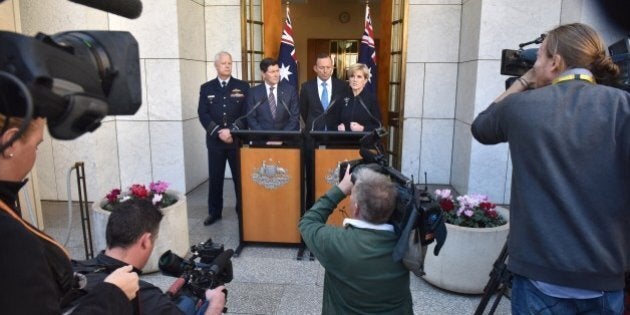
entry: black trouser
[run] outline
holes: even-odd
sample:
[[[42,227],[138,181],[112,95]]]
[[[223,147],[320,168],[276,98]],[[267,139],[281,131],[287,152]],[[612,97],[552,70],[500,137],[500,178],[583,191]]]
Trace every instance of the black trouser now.
[[[208,213],[214,218],[222,217],[224,176],[225,172],[226,160],[228,161],[232,174],[232,178],[234,183],[236,198],[236,212],[240,214],[240,174],[237,148],[231,148],[227,149],[221,148],[208,148],[209,185],[208,202]]]
[[[314,154],[315,150],[315,145],[313,139],[309,137],[305,137],[304,144],[303,143],[304,152],[305,174],[304,178],[306,182],[305,188],[306,186],[305,203],[305,211],[310,209],[314,203],[316,197],[315,194],[315,180],[314,176],[315,168]]]

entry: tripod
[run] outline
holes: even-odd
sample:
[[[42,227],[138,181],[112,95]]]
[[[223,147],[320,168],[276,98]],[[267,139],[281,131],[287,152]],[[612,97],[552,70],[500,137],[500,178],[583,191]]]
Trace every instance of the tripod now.
[[[496,294],[496,297],[488,314],[491,315],[495,312],[501,299],[511,287],[512,274],[507,269],[506,261],[508,256],[507,249],[507,242],[505,243],[498,257],[494,263],[492,271],[490,273],[490,278],[484,289],[484,294],[474,314],[477,315],[483,315],[486,308],[492,296]]]

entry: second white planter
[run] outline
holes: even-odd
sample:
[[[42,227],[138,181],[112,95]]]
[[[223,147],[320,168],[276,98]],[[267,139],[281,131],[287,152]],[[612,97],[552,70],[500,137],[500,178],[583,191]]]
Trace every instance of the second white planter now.
[[[426,281],[438,287],[455,292],[469,294],[481,294],[487,282],[494,263],[507,239],[509,231],[509,222],[505,225],[493,228],[473,228],[463,227],[447,224],[447,238],[438,256],[433,255],[434,242],[429,246],[424,261],[424,269],[426,273],[423,277]],[[497,212],[507,220],[509,219],[509,213],[505,208],[497,207]]]

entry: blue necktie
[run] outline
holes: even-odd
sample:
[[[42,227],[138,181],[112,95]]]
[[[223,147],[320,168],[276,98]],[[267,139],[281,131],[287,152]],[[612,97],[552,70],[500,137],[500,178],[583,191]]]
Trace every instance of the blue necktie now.
[[[323,81],[321,85],[322,87],[321,100],[324,110],[326,110],[329,104],[328,95],[327,86],[325,81]]]

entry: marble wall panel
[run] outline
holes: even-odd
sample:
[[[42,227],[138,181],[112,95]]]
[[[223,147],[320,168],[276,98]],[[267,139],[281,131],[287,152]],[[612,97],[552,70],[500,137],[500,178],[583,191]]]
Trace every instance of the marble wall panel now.
[[[530,41],[538,37],[538,36],[559,23],[561,0],[540,0],[520,1],[486,0],[482,3],[481,26],[479,40],[479,59],[501,59],[501,50],[505,48],[517,49],[519,43]]]
[[[148,116],[150,120],[182,120],[181,72],[180,61],[176,59],[153,59],[146,61],[147,93]]]
[[[423,118],[444,118],[451,119],[455,117],[455,105],[457,90],[457,81],[458,63],[427,63],[425,69],[425,77],[423,105]]]
[[[149,123],[149,129],[151,136],[151,145],[152,171],[153,181],[160,180],[164,180],[170,183],[172,188],[181,191],[186,191],[183,131],[183,126],[181,121],[153,121]]]
[[[205,4],[206,6],[217,5],[239,5],[241,1],[239,0],[205,0]],[[257,2],[260,0],[256,1]],[[202,0],[198,0],[200,1]]]
[[[456,62],[458,59],[461,11],[461,5],[409,5],[408,44],[408,62]]]
[[[477,90],[477,71],[478,61],[460,62],[459,67],[456,100],[456,108],[455,115],[456,119],[465,123],[470,124],[473,119]]]
[[[201,84],[205,83],[206,76],[205,67],[205,62],[201,61],[187,60],[181,60],[180,62],[182,99],[182,119],[186,120],[192,118],[196,119],[198,116],[197,112],[199,97],[199,92]]]
[[[470,125],[467,124],[458,120],[455,120],[455,124],[453,142],[452,167],[451,172],[451,184],[460,194],[464,194],[468,192],[469,181],[469,177],[471,170],[471,145],[473,140],[470,131]]]
[[[508,163],[508,145],[504,143],[490,146],[481,144],[473,140],[471,149],[470,180],[468,188],[468,193],[476,193],[488,195],[494,203],[506,203],[505,197]]]
[[[447,4],[454,5],[458,5],[462,4],[462,0],[410,0],[409,3],[411,5],[417,5],[415,4],[423,5],[427,4],[432,5],[449,5]]]
[[[472,119],[478,115],[482,111],[486,109],[496,98],[499,95],[505,90],[505,80],[509,77],[507,76],[500,75],[500,61],[496,60],[480,60],[477,62],[476,75],[476,90],[474,102],[474,109]]]
[[[424,172],[427,172],[427,178],[429,183],[436,184],[449,184],[451,175],[452,153],[454,126],[454,119],[425,119],[422,120],[421,147],[419,177],[417,177],[417,182],[421,182],[424,178]]]
[[[401,165],[401,172],[407,176],[413,175],[415,178],[419,178],[420,160],[420,153],[423,148],[421,147],[422,119],[416,118],[406,118],[404,121],[403,132]]]
[[[205,137],[206,133],[199,123],[197,119],[190,119],[183,122],[184,146],[185,171],[186,183],[186,190],[189,191],[193,189],[208,179],[208,168],[207,151],[205,141]]]
[[[120,167],[120,185],[124,188],[136,183],[143,184],[148,184],[152,181],[151,170],[152,158],[150,149],[152,136],[149,133],[149,121],[118,121],[116,125],[118,141],[118,151]]]
[[[119,167],[115,125],[113,120],[105,123],[93,133],[86,134],[72,141],[67,141],[53,140],[52,144],[54,167],[55,184],[57,187],[57,195],[55,199],[60,200],[67,200],[68,196],[67,189],[67,178],[68,170],[78,162],[84,162],[84,166],[86,178],[87,194],[89,200],[92,201],[103,197],[106,192],[119,185]],[[76,172],[72,174],[71,185],[73,199],[77,200]]]
[[[422,117],[424,88],[425,82],[425,63],[407,63],[406,68],[406,77],[404,81],[405,87],[405,93],[404,98],[405,102],[404,115],[405,118],[418,118]]]
[[[205,7],[205,15],[206,25],[205,32],[206,52],[208,61],[213,61],[216,53],[220,51],[228,51],[232,56],[233,60],[241,60],[241,13],[239,5],[213,5]]]
[[[178,21],[177,0],[152,0],[150,1],[143,1],[143,10],[140,17],[133,20],[111,14],[109,18],[111,30],[126,30],[131,32],[139,43],[140,53],[141,58],[179,58]]]
[[[196,60],[205,60],[206,55],[205,50],[205,35],[203,31],[205,29],[204,8],[202,4],[191,0],[178,0],[177,3],[178,14],[179,54],[180,58]]]
[[[63,31],[91,29],[94,30],[105,30],[108,28],[107,13],[68,1],[60,0],[51,0],[47,1],[35,0],[20,0],[19,7],[23,33],[29,35],[34,35],[38,32],[43,32],[47,34],[52,34]]]
[[[511,192],[512,175],[513,167],[512,162],[511,155],[508,150],[508,160],[506,173],[505,190],[504,203],[506,204],[510,204]]]
[[[471,0],[469,1],[465,1],[462,7],[462,23],[460,37],[459,60],[463,62],[478,59],[479,49],[479,41],[481,22],[481,12],[482,0]]]

